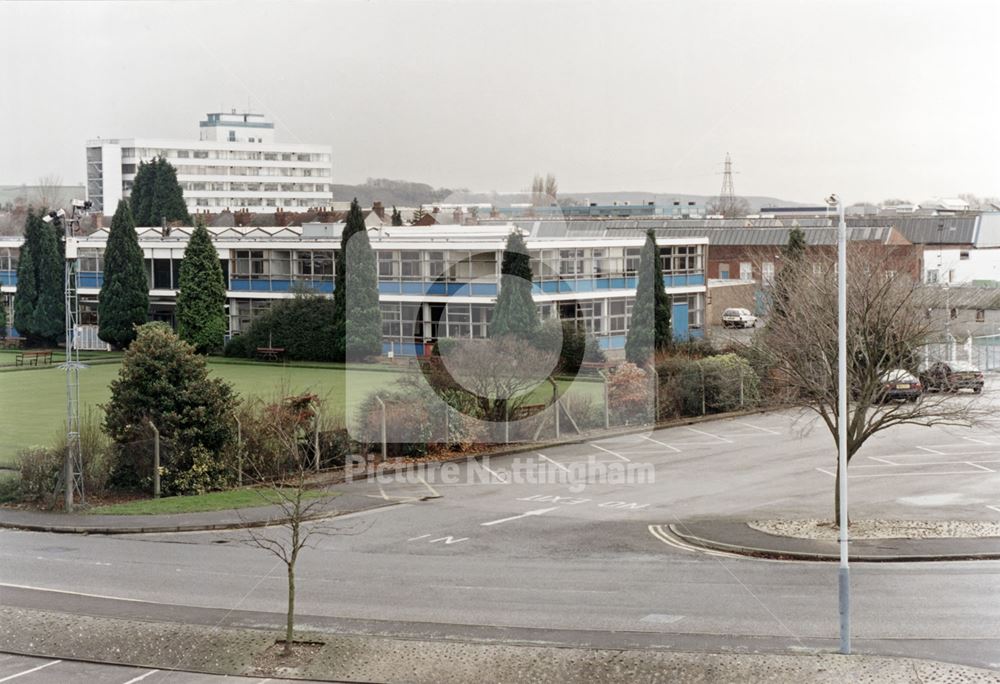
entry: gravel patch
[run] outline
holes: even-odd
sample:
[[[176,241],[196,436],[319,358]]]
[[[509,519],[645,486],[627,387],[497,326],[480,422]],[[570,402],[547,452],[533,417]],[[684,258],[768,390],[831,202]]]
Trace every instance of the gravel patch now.
[[[1000,537],[1000,522],[990,521],[930,521],[908,520],[881,520],[853,520],[849,527],[850,538],[855,540],[866,539],[927,539]],[[773,535],[825,541],[838,541],[838,528],[828,520],[808,519],[806,520],[756,520],[748,522],[749,526],[756,530]]]

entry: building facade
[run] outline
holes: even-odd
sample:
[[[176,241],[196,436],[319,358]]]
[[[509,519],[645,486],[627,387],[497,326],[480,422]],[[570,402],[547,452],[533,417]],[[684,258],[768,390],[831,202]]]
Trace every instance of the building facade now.
[[[278,210],[299,211],[311,208],[329,208],[332,203],[332,147],[326,146],[275,142],[274,125],[261,114],[233,113],[210,113],[200,123],[200,140],[177,140],[150,138],[102,139],[88,141],[86,145],[87,195],[99,212],[113,213],[119,200],[129,195],[140,162],[148,162],[158,156],[174,165],[190,213],[248,210],[257,213],[272,213]]]
[[[377,258],[384,352],[399,356],[422,355],[437,338],[485,338],[501,283],[500,272],[506,239],[514,225],[470,228],[457,226],[371,228],[370,237]],[[634,300],[643,237],[619,237],[533,234],[524,231],[534,273],[533,296],[542,317],[568,320],[595,337],[602,350],[623,350]],[[210,228],[226,280],[230,335],[239,335],[276,300],[293,297],[301,289],[332,295],[336,273],[336,258],[343,224],[307,224],[302,227]],[[674,333],[677,338],[702,337],[705,319],[707,238],[684,238],[659,240],[661,269],[671,303]],[[150,289],[150,318],[173,323],[181,262],[191,228],[173,228],[165,238],[158,227],[138,228]],[[97,325],[97,298],[103,279],[106,229],[79,240],[78,274],[82,324]],[[0,240],[0,287],[9,301],[16,289],[18,239]]]

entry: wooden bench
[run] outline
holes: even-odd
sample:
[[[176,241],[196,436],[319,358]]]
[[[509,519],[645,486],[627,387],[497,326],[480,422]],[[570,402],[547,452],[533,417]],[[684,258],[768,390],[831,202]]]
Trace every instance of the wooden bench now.
[[[18,336],[8,336],[3,338],[0,342],[4,348],[19,348],[23,345],[25,338]]]
[[[285,348],[269,347],[260,347],[256,348],[256,356],[263,360],[269,360],[278,361],[285,352]]]
[[[32,365],[37,366],[41,363],[51,364],[52,358],[52,351],[24,351],[18,353],[15,360],[15,365],[19,366],[28,365]]]

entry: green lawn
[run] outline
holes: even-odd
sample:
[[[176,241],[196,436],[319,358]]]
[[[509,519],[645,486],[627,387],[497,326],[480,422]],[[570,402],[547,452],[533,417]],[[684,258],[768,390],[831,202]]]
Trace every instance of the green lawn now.
[[[227,359],[211,359],[209,365],[213,374],[230,382],[242,397],[254,396],[268,400],[294,393],[314,392],[343,414],[345,405],[351,411],[373,391],[390,386],[405,370],[389,366],[353,367],[348,372],[342,364],[284,364],[234,361]],[[64,371],[54,366],[37,369],[0,370],[0,467],[15,466],[17,452],[25,447],[51,445],[65,428],[66,375]],[[90,407],[96,414],[99,404],[107,401],[110,395],[109,384],[118,374],[120,356],[107,356],[107,362],[95,363],[80,373],[81,416]],[[596,402],[601,402],[602,392],[600,382],[577,381],[570,391],[590,394]],[[544,386],[537,389],[533,401],[543,402],[550,394],[549,388]]]
[[[92,508],[88,510],[88,514],[114,515],[159,515],[226,510],[268,505],[280,500],[278,493],[269,489],[237,489],[190,496],[176,496],[157,499],[146,499]],[[331,494],[323,490],[305,490],[302,499],[315,499]]]

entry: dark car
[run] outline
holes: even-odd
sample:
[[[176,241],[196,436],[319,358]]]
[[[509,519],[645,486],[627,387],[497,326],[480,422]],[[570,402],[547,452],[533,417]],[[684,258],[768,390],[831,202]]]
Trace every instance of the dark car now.
[[[882,402],[895,401],[904,401],[915,402],[921,397],[923,390],[920,380],[906,370],[900,369],[892,369],[881,376],[882,387],[878,396]]]
[[[970,389],[975,393],[979,393],[983,390],[984,380],[983,373],[971,364],[964,362],[935,362],[922,371],[920,375],[921,382],[928,391],[942,391],[955,392],[962,389]]]

